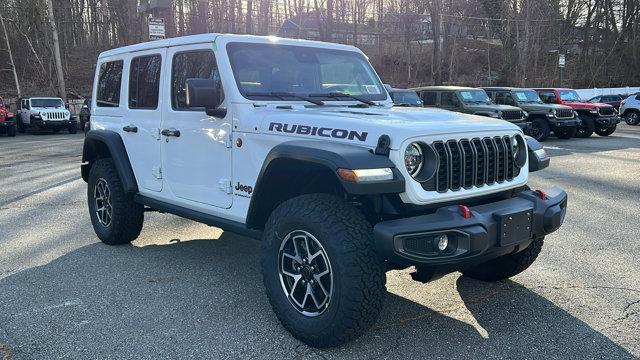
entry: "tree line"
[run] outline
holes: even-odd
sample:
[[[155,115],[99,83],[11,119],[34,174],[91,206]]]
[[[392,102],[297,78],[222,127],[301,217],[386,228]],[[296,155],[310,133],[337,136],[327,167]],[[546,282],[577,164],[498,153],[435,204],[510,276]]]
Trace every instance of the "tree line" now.
[[[147,0],[3,0],[0,8],[0,96],[44,94],[81,98],[90,94],[96,59],[100,51],[148,40],[147,19],[151,16],[165,18],[167,37],[210,32],[273,35],[346,43],[360,47],[368,56],[384,81],[396,86],[414,86],[426,84],[593,87],[637,86],[640,82],[640,0],[153,0],[152,4],[166,4],[166,8],[149,8]],[[558,67],[561,55],[566,59],[565,68]]]

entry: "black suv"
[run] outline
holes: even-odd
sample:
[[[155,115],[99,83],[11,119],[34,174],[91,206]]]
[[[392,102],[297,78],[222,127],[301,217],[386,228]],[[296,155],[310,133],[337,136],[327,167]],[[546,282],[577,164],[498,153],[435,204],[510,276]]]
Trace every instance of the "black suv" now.
[[[577,127],[581,124],[581,120],[575,116],[574,110],[568,106],[556,104],[548,104],[543,102],[535,90],[522,88],[500,87],[488,87],[483,88],[494,103],[508,105],[519,107],[526,111],[528,115],[527,120],[531,122],[531,129],[529,135],[535,138],[539,141],[544,141],[550,135],[551,131],[559,138],[566,139],[576,136]]]

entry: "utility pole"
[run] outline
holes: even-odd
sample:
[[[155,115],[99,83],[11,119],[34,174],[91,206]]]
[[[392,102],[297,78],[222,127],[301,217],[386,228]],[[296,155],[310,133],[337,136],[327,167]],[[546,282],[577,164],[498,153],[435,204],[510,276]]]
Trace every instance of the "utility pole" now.
[[[58,91],[60,96],[65,102],[67,101],[66,92],[66,88],[63,71],[60,51],[60,47],[57,29],[54,16],[52,0],[47,0],[48,12],[48,17],[49,21],[52,31],[54,54],[56,65],[58,85]]]
[[[14,77],[16,88],[18,98],[22,96],[16,69],[10,44],[9,40],[3,16],[2,17],[2,12],[0,12],[0,22],[4,32],[5,36],[6,44]]]

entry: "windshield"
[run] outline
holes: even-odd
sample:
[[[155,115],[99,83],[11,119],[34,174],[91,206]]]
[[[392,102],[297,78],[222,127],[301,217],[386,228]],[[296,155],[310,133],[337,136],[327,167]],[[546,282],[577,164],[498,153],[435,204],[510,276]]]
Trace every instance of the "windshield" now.
[[[245,98],[257,100],[273,99],[282,100],[283,96],[272,95],[285,93],[304,96],[337,93],[344,93],[366,100],[386,100],[386,93],[370,64],[362,54],[357,52],[298,46],[271,44],[241,43],[228,43],[227,50],[234,76],[239,90]],[[347,97],[327,97],[327,100],[354,100]]]
[[[31,107],[64,107],[64,102],[60,99],[31,99]]]
[[[516,98],[518,102],[527,103],[543,103],[536,91],[532,90],[527,90],[525,91],[515,91],[514,93]]]
[[[416,92],[412,91],[391,91],[390,94],[395,105],[396,104],[407,104],[417,106],[422,106],[422,101],[419,97]]]
[[[465,90],[459,92],[460,95],[464,103],[479,103],[490,104],[491,102],[484,90]]]
[[[562,101],[574,101],[579,102],[582,100],[581,99],[575,90],[559,90],[560,98],[561,96]]]

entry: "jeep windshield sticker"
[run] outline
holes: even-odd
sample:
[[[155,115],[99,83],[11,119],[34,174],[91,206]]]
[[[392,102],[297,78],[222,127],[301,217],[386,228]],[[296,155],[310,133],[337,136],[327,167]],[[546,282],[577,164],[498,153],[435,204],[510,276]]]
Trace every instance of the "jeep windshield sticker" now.
[[[465,99],[463,100],[472,100],[473,98],[472,94],[470,92],[466,91],[464,91],[460,92],[461,96]]]
[[[288,133],[294,133],[302,135],[308,135],[341,139],[356,140],[363,142],[365,142],[369,132],[360,132],[352,130],[340,129],[336,128],[320,127],[292,124],[286,124],[274,122],[271,122],[269,126],[269,131]]]

